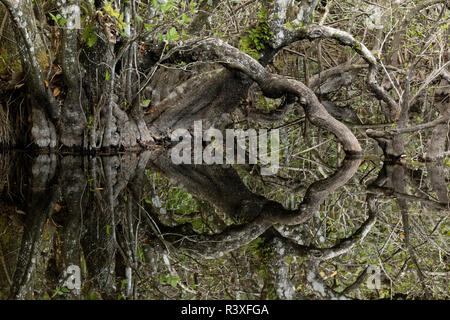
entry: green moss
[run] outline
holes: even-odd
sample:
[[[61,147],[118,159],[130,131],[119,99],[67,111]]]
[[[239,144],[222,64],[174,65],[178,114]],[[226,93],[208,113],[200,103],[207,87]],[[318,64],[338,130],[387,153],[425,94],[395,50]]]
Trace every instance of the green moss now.
[[[11,72],[21,72],[22,68],[20,60],[17,55],[14,59],[11,56],[9,51],[6,47],[2,47],[4,48],[1,48],[0,57],[0,74],[8,74]]]
[[[294,26],[289,22],[288,21],[285,25],[285,28],[292,31],[293,29],[294,31]]]
[[[360,50],[361,52],[361,46],[359,42],[355,42],[352,46],[352,50],[353,48],[354,50],[359,52]]]
[[[292,22],[287,22],[285,25],[286,29],[290,30],[291,31],[295,29],[296,30],[302,32],[306,32],[307,30],[306,26],[301,22],[297,23],[296,22],[290,23]]]
[[[38,58],[38,62],[43,70],[50,67],[49,60],[49,58],[45,50],[40,50]]]
[[[252,48],[252,44],[247,37],[245,37],[241,39],[239,43],[239,50],[247,54],[256,60],[258,60],[261,58],[261,54],[258,51],[258,50]]]

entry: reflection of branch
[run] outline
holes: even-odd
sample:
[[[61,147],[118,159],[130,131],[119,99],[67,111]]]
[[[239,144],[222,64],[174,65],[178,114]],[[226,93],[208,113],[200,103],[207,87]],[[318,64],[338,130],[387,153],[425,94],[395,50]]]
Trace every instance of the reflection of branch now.
[[[364,281],[367,275],[367,269],[362,272],[352,284],[339,293],[328,287],[320,275],[318,268],[321,261],[328,260],[344,254],[349,251],[357,244],[362,242],[372,228],[376,221],[377,211],[375,204],[376,199],[373,195],[368,195],[367,200],[369,211],[369,217],[350,237],[340,240],[337,245],[330,248],[320,248],[303,246],[296,243],[293,240],[278,236],[279,241],[284,244],[284,255],[296,255],[309,258],[306,263],[307,267],[307,281],[311,284],[312,288],[324,298],[331,299],[349,299],[345,296],[350,292],[360,286]]]
[[[405,244],[410,257],[414,264],[416,268],[419,278],[421,284],[427,296],[431,295],[430,294],[425,284],[425,278],[418,263],[415,253],[414,249],[411,244],[410,239],[410,232],[409,219],[408,204],[405,198],[399,198],[397,201],[402,218],[403,230],[405,237]],[[404,168],[405,167],[401,166],[392,172],[392,186],[394,191],[400,193],[405,193],[405,178],[404,180],[405,172]]]
[[[275,274],[275,288],[277,296],[281,300],[294,300],[296,296],[296,291],[294,286],[292,282],[289,277],[289,265],[285,262],[284,248],[283,243],[278,238],[274,238],[270,245],[272,249],[273,254],[272,258],[273,267]]]
[[[415,266],[419,277],[420,282],[423,288],[427,295],[430,294],[426,286],[425,281],[425,277],[418,263],[415,253],[414,249],[411,244],[410,239],[410,235],[409,216],[407,202],[403,199],[399,201],[399,205],[401,213],[404,233],[405,237],[405,244],[407,248],[409,255]]]
[[[448,194],[448,190],[447,183],[445,179],[445,170],[443,164],[433,164],[427,163],[427,177],[430,182],[432,190],[436,193],[439,202],[444,203],[449,203],[450,201]]]
[[[28,200],[28,205],[23,237],[18,260],[13,279],[13,284],[11,287],[11,298],[18,299],[26,299],[29,293],[32,275],[36,267],[40,247],[42,240],[42,234],[46,220],[53,211],[57,202],[60,197],[60,188],[54,178],[56,163],[56,156],[41,155],[36,160],[33,167],[33,173],[30,196]]]
[[[372,203],[369,207],[369,217],[350,237],[340,240],[338,244],[330,248],[325,248],[315,249],[313,254],[316,259],[320,254],[320,260],[328,260],[334,258],[343,254],[351,250],[357,243],[362,242],[374,225],[376,221],[376,216],[377,212],[373,209],[374,207]],[[369,201],[373,202],[374,198]]]
[[[7,269],[6,262],[4,258],[3,250],[2,249],[2,245],[0,241],[0,263],[2,264],[7,281],[10,286],[12,285],[12,282]]]
[[[92,163],[89,174],[94,179],[93,184],[94,190],[90,190],[99,197],[90,197],[92,201],[90,210],[83,215],[84,226],[86,231],[81,240],[82,247],[86,260],[89,275],[101,289],[102,297],[109,299],[116,298],[115,293],[116,289],[114,284],[116,271],[116,259],[121,258],[126,267],[131,268],[138,277],[140,276],[134,265],[129,262],[129,256],[124,250],[115,228],[124,227],[122,218],[125,216],[127,208],[124,197],[120,196],[132,177],[139,177],[138,171],[143,171],[145,166],[141,162],[148,159],[148,153],[144,153],[138,156],[134,154],[127,154],[120,157],[106,157]],[[100,203],[106,204],[105,208],[98,205]],[[95,188],[102,184],[103,188]]]
[[[326,284],[324,280],[320,275],[319,268],[319,261],[307,261],[306,264],[306,279],[310,284],[313,290],[320,295],[322,299],[343,300],[347,300],[350,298],[345,297],[345,295],[341,293],[337,293]]]
[[[290,239],[284,239],[283,241],[289,254],[308,257],[314,260],[321,261],[332,259],[349,251],[358,243],[364,240],[376,221],[377,211],[374,204],[375,198],[368,195],[369,209],[369,216],[366,220],[351,236],[341,240],[334,246],[330,248],[319,248],[308,246],[300,245]]]
[[[169,271],[171,276],[177,278],[181,279],[179,276],[179,275],[175,268],[171,265],[168,254],[164,253],[163,254],[163,260]],[[181,282],[178,282],[177,285],[179,285],[183,290],[188,292],[192,294],[197,294],[197,292],[188,287]]]
[[[407,194],[395,191],[391,188],[375,186],[369,186],[367,191],[377,194],[384,194],[382,195],[398,198],[407,200],[412,201],[418,201],[430,206],[438,210],[444,210],[448,209],[448,203],[441,203],[436,201]]]
[[[343,290],[342,290],[340,294],[345,296],[346,295],[350,293],[352,291],[358,288],[363,284],[365,280],[368,275],[368,268],[365,268],[364,270],[360,272],[360,273],[356,279],[352,284],[348,286]]]
[[[418,222],[411,218],[414,227],[417,229],[424,239],[424,243],[417,245],[414,249],[418,248],[422,245],[429,242],[430,243],[434,245],[437,249],[450,256],[450,251],[444,248],[440,245],[431,237],[435,230],[436,230],[436,226],[433,230],[433,231],[428,234],[427,233]],[[440,221],[439,221],[437,225],[439,225],[442,220]]]
[[[200,235],[190,232],[185,236],[175,236],[172,242],[179,248],[210,258],[220,257],[226,253],[232,251],[257,238],[275,224],[297,225],[307,221],[318,211],[321,204],[328,196],[338,188],[346,184],[349,179],[354,175],[361,162],[360,159],[347,159],[339,169],[331,176],[323,180],[317,181],[309,186],[298,210],[287,210],[278,202],[270,201],[263,197],[254,195],[247,190],[240,179],[231,179],[236,174],[233,168],[218,166],[194,166],[184,165],[181,170],[162,154],[150,165],[156,167],[173,181],[181,185],[186,190],[194,194],[201,199],[207,199],[213,203],[219,203],[221,209],[230,210],[243,214],[251,221],[243,224],[231,226],[218,235]],[[162,227],[166,234],[177,228]],[[229,196],[225,197],[216,190],[225,190]],[[251,199],[252,205],[248,205]]]
[[[329,194],[333,192],[338,188],[346,184],[356,172],[361,162],[361,159],[350,160],[352,159],[346,159],[341,167],[332,175],[326,179],[315,182],[309,186],[301,203],[297,211],[286,211],[286,210],[277,212],[272,209],[271,218],[276,223],[288,225],[295,225],[303,223],[310,219],[313,214],[318,210],[320,205],[326,198]]]
[[[346,159],[341,167],[331,176],[310,185],[298,210],[286,210],[279,203],[257,197],[252,208],[253,212],[247,212],[248,217],[254,217],[250,222],[229,227],[219,234],[211,235],[197,234],[187,225],[171,228],[158,223],[158,227],[164,236],[165,241],[170,241],[174,248],[185,252],[190,255],[197,255],[207,259],[220,257],[234,250],[239,248],[260,236],[276,224],[298,225],[305,222],[318,211],[320,205],[329,194],[346,183],[355,173],[361,163],[361,159]],[[241,193],[234,193],[225,198],[219,195],[215,202],[213,195],[215,189],[222,190],[240,190],[242,181],[223,177],[231,177],[236,174],[232,168],[220,166],[174,166],[163,153],[151,161],[150,166],[167,175],[170,180],[180,185],[189,192],[194,192],[197,197],[210,199],[213,203],[219,201],[222,208],[234,207],[235,211],[240,212],[241,208],[227,204],[227,200],[233,203],[246,203],[242,200],[250,199],[255,196],[248,195],[248,191]],[[289,254],[309,257],[313,265],[308,277],[316,286],[320,286],[329,298],[347,298],[327,287],[323,280],[317,279],[316,271],[320,261],[338,256],[350,250],[358,243],[363,240],[375,223],[376,213],[372,202],[369,203],[369,218],[357,229],[353,235],[341,241],[334,247],[325,249],[299,246],[292,241],[278,235],[274,237],[276,253],[276,260],[281,264],[277,267],[276,282],[278,296],[291,299],[295,297],[295,291],[289,278],[288,269],[284,269],[283,258]],[[205,182],[208,187],[207,190],[202,186]],[[234,185],[228,185],[227,182],[233,181]]]
[[[59,283],[64,284],[68,275],[66,271],[69,266],[76,266],[81,267],[81,251],[80,240],[82,232],[82,217],[84,212],[86,212],[87,202],[87,194],[85,194],[88,184],[86,176],[82,169],[82,158],[67,156],[61,160],[61,174],[60,183],[63,197],[67,206],[67,211],[66,216],[62,224],[63,228],[61,232],[62,240],[61,250],[62,262],[64,272],[59,276]],[[81,290],[77,289],[62,296],[62,298],[70,300],[81,298]]]
[[[183,250],[211,259],[221,257],[227,253],[233,251],[254,240],[257,238],[273,225],[271,222],[261,218],[258,218],[250,223],[240,226],[231,227],[220,234],[211,236],[202,235],[182,236],[175,245],[179,250]]]

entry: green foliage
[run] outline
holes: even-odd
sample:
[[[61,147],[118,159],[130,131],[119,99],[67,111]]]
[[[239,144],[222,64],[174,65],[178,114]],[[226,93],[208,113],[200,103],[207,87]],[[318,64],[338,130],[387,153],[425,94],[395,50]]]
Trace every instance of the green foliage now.
[[[179,214],[188,215],[196,211],[197,207],[197,202],[193,198],[191,194],[187,193],[181,189],[173,187],[169,191],[167,195],[167,209],[174,212]]]
[[[175,27],[173,27],[168,30],[170,31],[167,31],[165,41],[169,42],[172,41],[178,40],[180,37],[180,36],[177,31]]]
[[[142,248],[143,247],[138,246],[136,249],[136,256],[143,262],[145,262],[145,258],[144,251]]]
[[[195,198],[190,194],[181,189],[174,186],[171,186],[169,182],[159,174],[153,174],[147,171],[148,178],[158,186],[158,196],[162,206],[161,208],[168,212],[176,223],[181,224],[190,223],[195,231],[200,232],[205,232],[206,228],[205,220],[198,216],[199,210],[199,204]],[[147,204],[151,206],[152,201],[148,199],[153,197],[153,195],[149,196],[144,196],[142,200]]]
[[[291,30],[291,31],[295,29],[305,30],[305,27],[302,22],[296,23],[292,22],[291,24],[291,22],[287,22],[285,25],[286,29]]]
[[[61,26],[65,24],[67,21],[67,19],[62,17],[61,14],[57,13],[59,14],[53,15],[50,11],[49,14],[52,19],[56,24]]]
[[[175,41],[181,39],[181,38],[186,39],[188,36],[185,29],[192,20],[190,12],[195,13],[197,4],[194,2],[189,2],[189,9],[186,4],[187,3],[174,0],[162,1],[154,0],[147,6],[142,5],[141,10],[138,12],[142,15],[141,17],[138,13],[135,20],[135,27],[138,31],[140,29],[138,25],[147,32],[152,32],[155,28],[159,31],[153,35],[159,40],[167,43],[171,41]],[[142,17],[148,17],[148,9],[157,14],[150,20]]]
[[[247,31],[246,36],[242,37],[239,43],[239,48],[241,51],[246,53],[258,61],[261,57],[260,53],[265,47],[270,40],[272,33],[269,28],[268,19],[268,12],[264,7],[258,14],[258,22],[256,26]]]
[[[182,279],[178,277],[172,276],[169,274],[166,275],[160,278],[160,283],[163,284],[167,284],[173,287],[174,289],[177,285],[179,281],[180,282]]]
[[[264,237],[260,237],[252,241],[248,246],[248,252],[252,254],[256,254],[261,261],[268,262],[273,255],[273,252],[271,247],[267,245],[267,241]]]
[[[115,21],[120,32],[123,35],[124,30],[127,25],[127,24],[124,20],[124,14],[120,13],[119,9],[115,9],[112,5],[112,1],[106,1],[102,10],[101,13],[109,15]]]
[[[159,2],[158,0],[152,0],[152,4],[155,9],[160,11],[165,14],[170,12],[176,9],[176,4],[174,0],[163,1]]]
[[[0,74],[6,74],[10,72],[18,72],[22,71],[22,67],[21,64],[20,59],[17,58],[12,49],[11,52],[4,43],[1,47],[0,50]]]
[[[98,38],[98,37],[94,31],[93,28],[93,24],[88,24],[84,30],[82,37],[83,42],[89,47],[92,47],[96,42]]]
[[[57,296],[61,296],[65,294],[70,292],[70,291],[67,287],[63,286],[64,287],[60,287],[55,289],[53,295],[49,298],[52,299]]]
[[[92,127],[94,120],[93,116],[91,114],[88,118],[88,127],[89,129],[92,128]]]

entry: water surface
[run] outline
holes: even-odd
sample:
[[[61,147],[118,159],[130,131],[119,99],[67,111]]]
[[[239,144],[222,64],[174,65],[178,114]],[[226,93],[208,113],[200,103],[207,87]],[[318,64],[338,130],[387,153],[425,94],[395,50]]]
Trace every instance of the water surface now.
[[[100,157],[82,157],[52,154],[31,155],[22,153],[3,154],[0,159],[0,299],[335,299],[449,298],[449,284],[448,169],[442,165],[388,164],[376,159],[346,159],[335,168],[311,164],[296,168],[283,168],[278,176],[261,176],[255,168],[244,166],[173,165],[165,150]]]

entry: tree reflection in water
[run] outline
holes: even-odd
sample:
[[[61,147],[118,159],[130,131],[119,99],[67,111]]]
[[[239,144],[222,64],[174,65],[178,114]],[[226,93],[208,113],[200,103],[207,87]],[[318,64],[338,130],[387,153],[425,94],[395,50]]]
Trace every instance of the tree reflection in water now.
[[[244,167],[193,165],[174,166],[165,151],[149,151],[145,153],[98,157],[4,155],[1,162],[0,269],[0,297],[14,299],[149,299],[311,299],[448,298],[449,249],[448,244],[448,173],[443,166],[429,165],[418,170],[397,163],[380,165],[373,161],[347,158],[333,174],[319,170],[321,180],[310,170],[295,181],[276,176],[264,178]],[[67,288],[67,269],[72,266],[80,267],[81,288]],[[369,274],[374,265],[381,271],[373,289],[369,282],[374,276]]]

